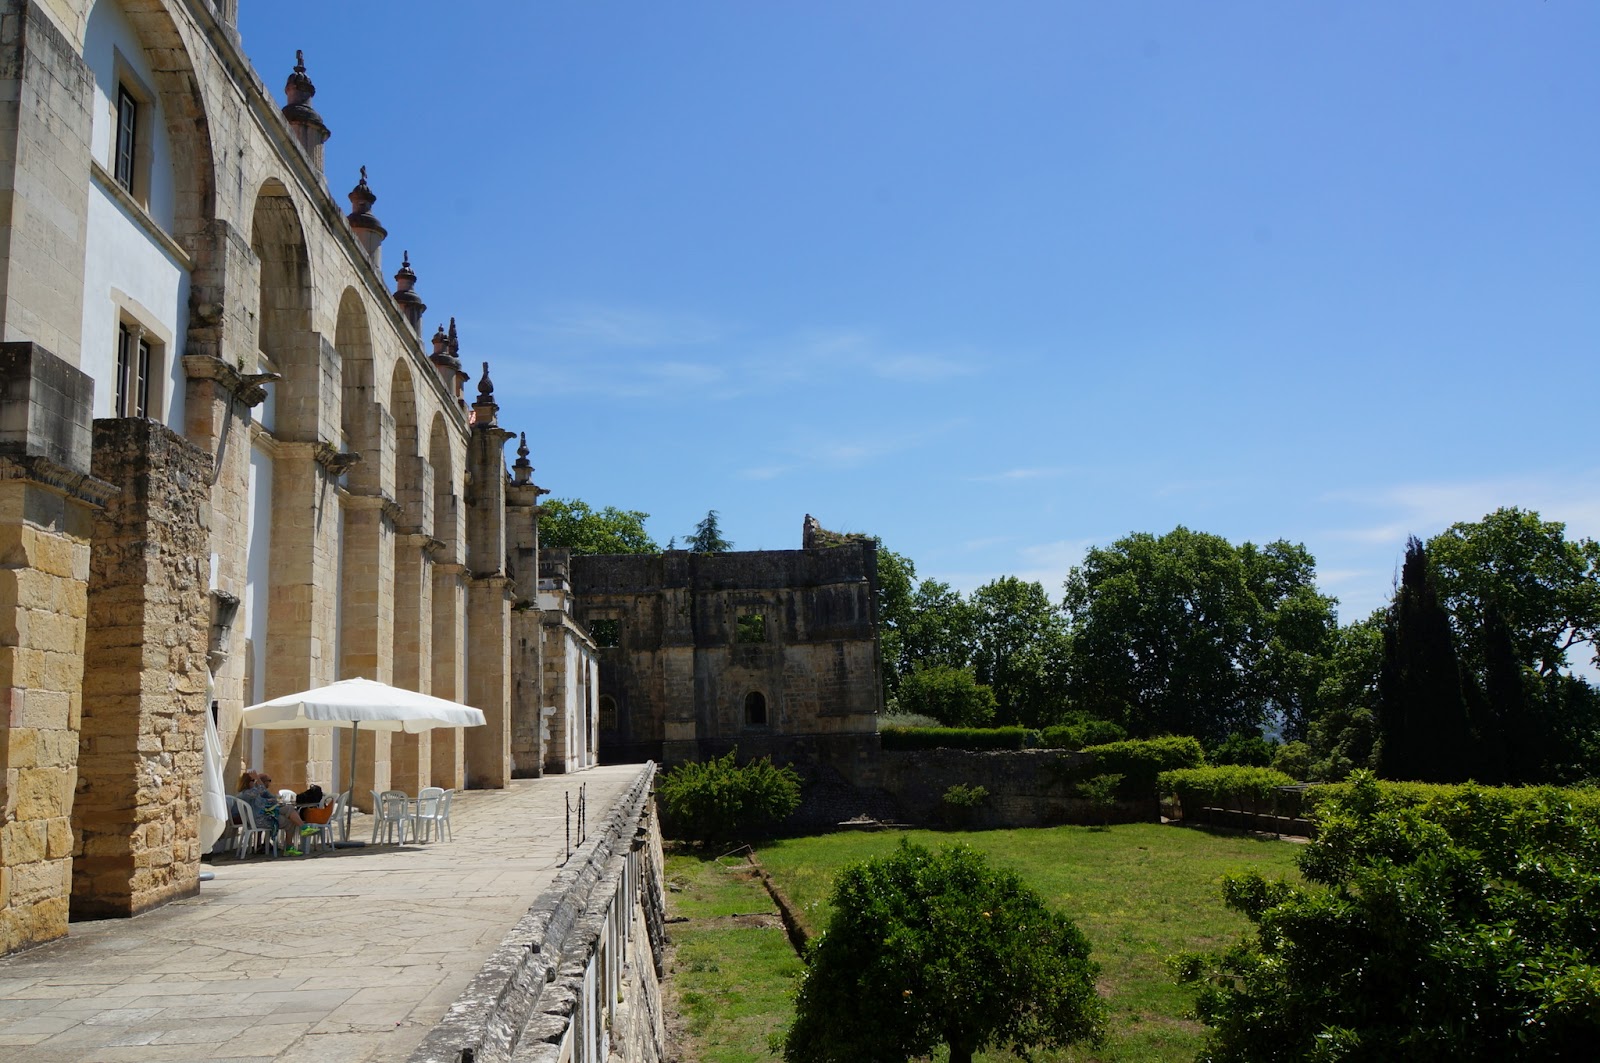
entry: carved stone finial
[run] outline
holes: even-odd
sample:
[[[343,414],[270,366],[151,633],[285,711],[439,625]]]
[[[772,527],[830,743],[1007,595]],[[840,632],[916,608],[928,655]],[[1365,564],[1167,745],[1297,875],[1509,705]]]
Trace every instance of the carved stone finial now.
[[[348,193],[352,212],[347,216],[347,220],[363,248],[376,265],[379,261],[379,249],[387,234],[387,230],[370,210],[378,198],[368,184],[366,166],[361,166],[359,183]]]
[[[441,323],[432,338],[433,350],[432,357],[436,360],[448,357],[448,339],[444,327]]]
[[[452,358],[459,360],[460,348],[455,318],[452,316],[449,323],[448,338],[449,353]]]
[[[483,364],[483,373],[478,384],[478,404],[492,403],[494,387],[489,372],[489,364],[486,360]]]
[[[416,276],[410,265],[408,251],[403,251],[403,260],[400,268],[394,276],[396,286],[393,299],[414,332],[420,337],[423,318],[427,307],[419,295],[414,291]],[[437,336],[434,343],[437,350]]]
[[[331,134],[328,128],[310,102],[316,93],[316,88],[306,71],[303,50],[296,50],[296,64],[285,85],[286,104],[281,110],[295,137],[307,153],[318,172],[322,172],[324,144]]]
[[[513,465],[513,481],[518,484],[529,484],[534,470],[528,459],[529,453],[525,432],[521,432],[519,446],[516,452],[517,458]]]

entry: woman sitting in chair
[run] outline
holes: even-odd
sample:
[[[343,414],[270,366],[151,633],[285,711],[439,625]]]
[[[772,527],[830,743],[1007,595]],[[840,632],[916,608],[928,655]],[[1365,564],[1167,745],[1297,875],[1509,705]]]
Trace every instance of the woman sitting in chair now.
[[[272,779],[266,773],[246,771],[241,776],[238,797],[252,807],[258,825],[269,831],[274,838],[283,826],[282,820],[286,819],[288,828],[291,832],[291,846],[285,850],[288,856],[302,855],[298,848],[293,847],[293,835],[314,832],[316,828],[308,828],[294,807],[281,805],[277,794],[271,787]]]

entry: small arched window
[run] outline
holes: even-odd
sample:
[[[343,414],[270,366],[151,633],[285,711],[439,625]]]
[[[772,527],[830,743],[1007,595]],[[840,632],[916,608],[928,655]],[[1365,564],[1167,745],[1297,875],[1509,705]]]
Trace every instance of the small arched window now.
[[[765,696],[760,691],[752,691],[746,695],[744,703],[745,722],[746,726],[767,726],[767,708]]]
[[[614,731],[616,727],[616,701],[611,695],[602,695],[599,699],[599,723],[601,731]]]

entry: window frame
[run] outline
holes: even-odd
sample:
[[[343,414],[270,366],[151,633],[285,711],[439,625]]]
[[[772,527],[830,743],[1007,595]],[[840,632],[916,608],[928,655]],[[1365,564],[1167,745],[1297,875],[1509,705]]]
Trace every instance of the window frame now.
[[[163,362],[162,354],[163,348],[137,320],[122,315],[117,322],[112,413],[117,418],[133,417],[150,418],[159,393],[155,383],[157,376],[156,371]]]
[[[138,196],[139,150],[142,145],[140,133],[141,102],[128,86],[126,80],[119,78],[113,108],[115,117],[112,148],[111,171],[114,178],[130,195]]]

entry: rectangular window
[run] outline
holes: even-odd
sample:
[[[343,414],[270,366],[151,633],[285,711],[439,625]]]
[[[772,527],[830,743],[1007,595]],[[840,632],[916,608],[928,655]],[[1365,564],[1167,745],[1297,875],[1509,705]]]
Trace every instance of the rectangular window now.
[[[736,642],[743,644],[759,644],[766,642],[765,625],[765,619],[763,614],[742,614],[737,617]]]
[[[588,625],[597,647],[604,648],[617,647],[620,643],[620,620],[614,619],[597,618],[589,621]]]
[[[117,119],[115,153],[113,170],[116,181],[130,194],[134,192],[137,144],[138,102],[125,86],[119,85],[117,96]]]
[[[121,324],[118,330],[118,340],[114,402],[114,412],[117,417],[149,417],[150,404],[152,347],[137,327]]]

